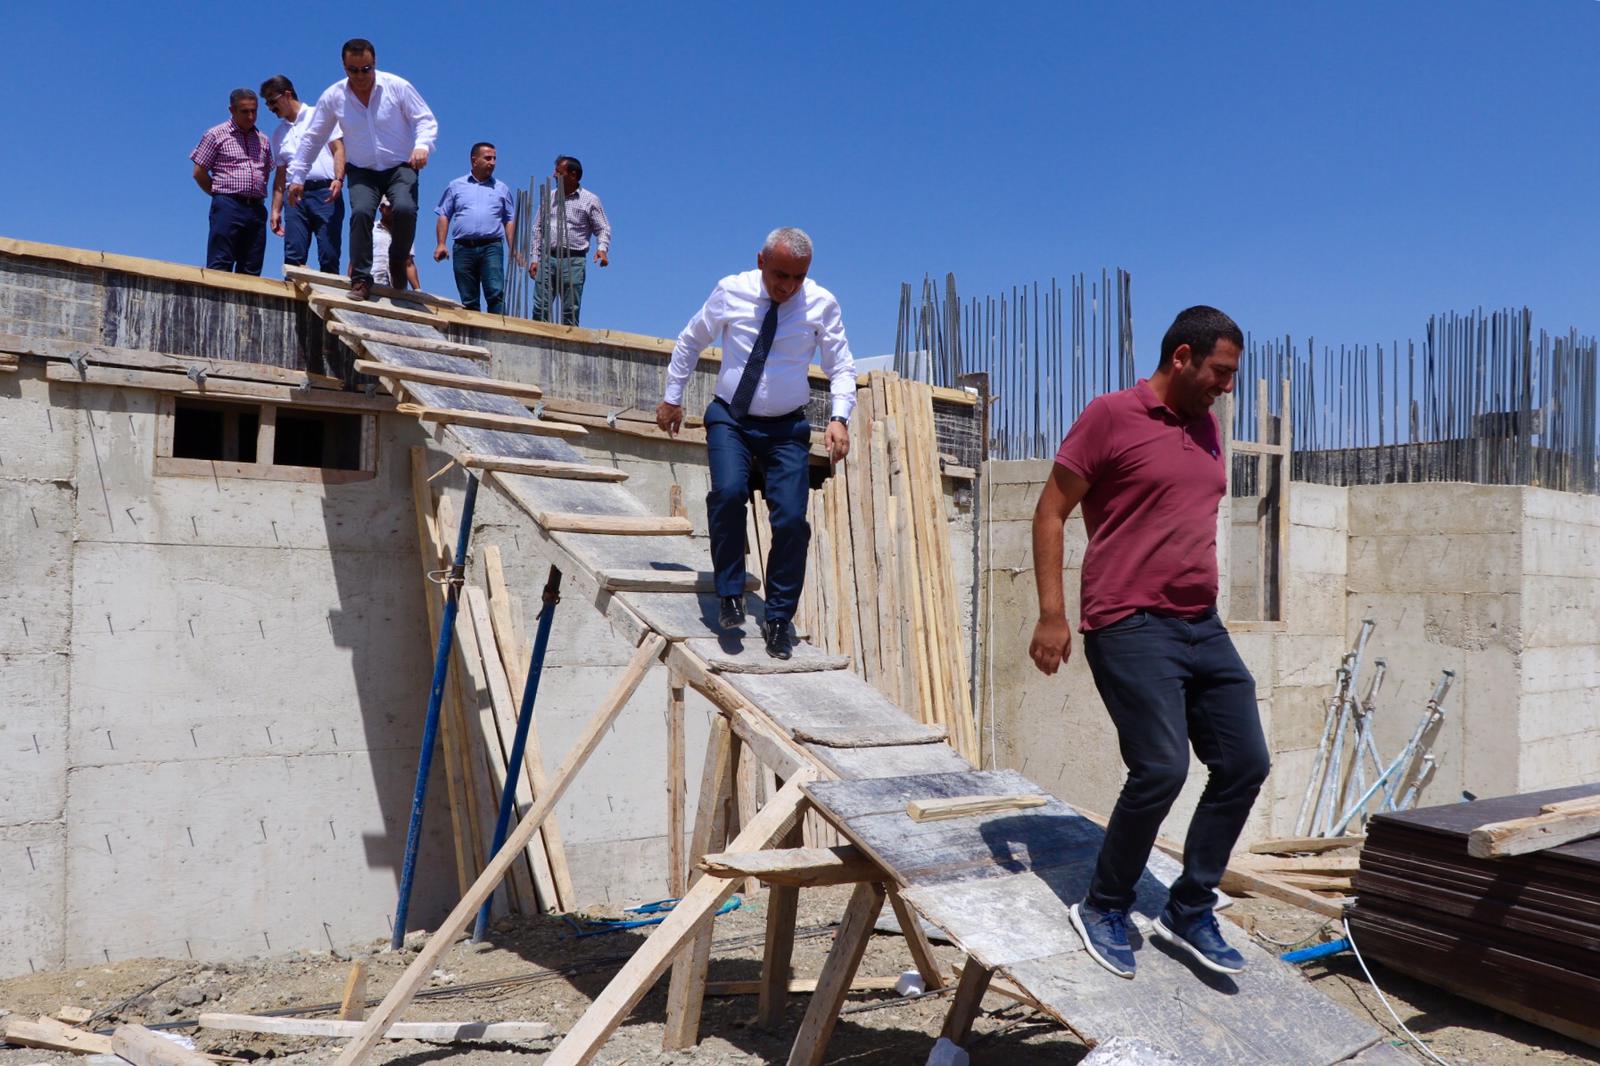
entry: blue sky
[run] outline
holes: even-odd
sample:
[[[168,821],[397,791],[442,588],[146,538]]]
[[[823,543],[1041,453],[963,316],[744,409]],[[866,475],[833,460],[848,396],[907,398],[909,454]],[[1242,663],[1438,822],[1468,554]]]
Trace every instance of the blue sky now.
[[[0,234],[193,263],[203,258],[206,200],[191,182],[187,157],[204,128],[225,118],[228,90],[283,71],[311,98],[339,75],[338,44],[349,35],[374,39],[381,67],[411,78],[441,118],[441,145],[421,184],[430,207],[478,138],[498,143],[502,179],[523,185],[562,152],[580,156],[616,227],[612,267],[590,272],[584,324],[673,336],[721,274],[750,267],[764,231],[777,224],[804,225],[818,242],[812,276],[838,293],[859,356],[892,349],[899,282],[954,270],[964,294],[1117,265],[1132,271],[1138,367],[1147,372],[1171,314],[1196,301],[1223,306],[1250,331],[1360,344],[1418,335],[1430,311],[1528,303],[1542,326],[1600,331],[1595,248],[1600,245],[1594,61],[1600,6],[1592,0],[1364,0],[1360,2],[824,3],[801,4],[549,3],[248,6],[13,4],[5,13],[10,104],[0,116]],[[448,269],[425,262],[424,287],[452,293]],[[282,256],[275,237],[268,246],[269,275]]]

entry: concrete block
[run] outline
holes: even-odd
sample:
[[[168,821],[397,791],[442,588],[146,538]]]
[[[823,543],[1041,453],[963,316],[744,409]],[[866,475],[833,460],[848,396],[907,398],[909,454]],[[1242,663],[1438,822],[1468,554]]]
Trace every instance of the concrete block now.
[[[1267,830],[1258,839],[1294,835],[1295,823],[1316,758],[1316,749],[1312,747],[1286,751],[1274,750],[1272,770],[1256,804],[1256,811],[1266,813]],[[1241,848],[1249,843],[1241,840]]]
[[[1420,596],[1423,619],[1423,635],[1429,642],[1466,651],[1474,651],[1492,647],[1520,648],[1527,635],[1518,628],[1519,616],[1522,612],[1520,597],[1492,594],[1460,594],[1436,593]]]
[[[17,372],[0,375],[0,479],[71,480],[76,466],[76,422],[79,416],[72,406],[73,396],[67,387],[52,385],[44,380],[42,366],[31,360],[26,360]]]
[[[1320,485],[1308,482],[1294,482],[1289,495],[1290,518],[1292,525],[1349,532],[1349,490],[1343,486]]]
[[[0,744],[0,825],[18,825],[33,822],[58,821],[64,813],[67,769],[67,726],[68,660],[64,654],[0,656]]]
[[[1323,634],[1281,634],[1276,639],[1277,673],[1272,687],[1318,686],[1331,683],[1343,655],[1348,649],[1348,642],[1340,636]]]
[[[1562,522],[1551,519],[1528,519],[1523,536],[1524,570],[1526,574],[1553,577],[1564,577],[1593,583],[1600,579],[1600,551],[1595,546],[1600,537],[1600,524]]]
[[[1508,533],[1453,533],[1415,534],[1352,535],[1348,551],[1348,576],[1351,589],[1359,591],[1426,592],[1440,591],[1513,593],[1518,591],[1522,570],[1520,535]]]
[[[1520,490],[1522,494],[1522,511],[1525,519],[1536,522],[1540,520],[1589,526],[1600,526],[1600,498],[1580,493],[1566,492],[1543,488],[1528,487]]]
[[[0,978],[62,968],[64,964],[64,934],[67,910],[65,902],[66,830],[61,821],[34,821],[23,824],[0,826],[0,898],[6,901],[0,909]]]
[[[1343,576],[1347,570],[1347,554],[1349,538],[1344,531],[1297,524],[1291,524],[1289,536],[1288,560],[1291,582],[1300,575],[1327,574]]]
[[[76,492],[70,481],[0,480],[0,645],[10,654],[42,654],[66,650],[70,621],[68,602],[62,591],[70,586],[73,513]]]
[[[1600,646],[1585,644],[1524,648],[1521,656],[1523,696],[1546,692],[1559,692],[1579,688],[1600,687]]]
[[[1017,521],[994,522],[989,527],[989,543],[987,565],[994,569],[1032,569],[1034,562],[1031,522]],[[1087,533],[1080,519],[1075,516],[1068,520],[1063,531],[1063,564],[1068,571],[1076,572],[1080,569],[1087,544]]]
[[[1292,565],[1292,556],[1285,619],[1287,631],[1294,634],[1339,635],[1346,630],[1346,578],[1339,574],[1301,573]]]
[[[1257,681],[1258,693],[1265,695],[1271,690],[1276,671],[1278,635],[1273,633],[1245,633],[1235,632],[1230,634],[1233,644],[1252,675]]]
[[[1270,729],[1268,733],[1269,749],[1275,753],[1315,747],[1319,744],[1326,725],[1328,702],[1334,691],[1334,686],[1329,684],[1320,686],[1284,686],[1272,690]]]
[[[1411,484],[1353,486],[1348,489],[1350,530],[1353,536],[1381,534],[1414,534],[1430,536],[1448,533],[1485,534],[1520,534],[1525,489],[1512,486],[1491,486],[1460,483],[1415,483]]]
[[[1563,737],[1580,737],[1590,734],[1600,734],[1600,689],[1590,687],[1522,694],[1520,709],[1520,730],[1524,753],[1528,751],[1528,745]]]
[[[1547,646],[1582,645],[1600,643],[1600,582],[1568,577],[1549,577],[1530,575],[1522,581],[1521,611],[1522,641],[1525,646]]]
[[[1591,783],[1595,780],[1595,768],[1600,765],[1600,730],[1578,735],[1557,737],[1535,741],[1522,746],[1520,753],[1520,773],[1513,787],[1496,786],[1500,789],[1493,794],[1506,794],[1513,791],[1531,791]]]

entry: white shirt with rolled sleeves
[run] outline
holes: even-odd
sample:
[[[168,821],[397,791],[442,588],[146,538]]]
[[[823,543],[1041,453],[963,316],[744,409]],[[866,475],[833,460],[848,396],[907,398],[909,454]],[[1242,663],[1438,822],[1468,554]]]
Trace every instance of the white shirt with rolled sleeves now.
[[[776,333],[748,413],[758,417],[779,416],[806,406],[810,396],[808,370],[814,352],[820,352],[821,368],[830,380],[830,416],[849,418],[855,404],[856,378],[854,359],[845,334],[839,305],[832,293],[808,278],[797,292],[779,307]],[[664,402],[681,407],[685,386],[701,353],[714,342],[721,343],[722,361],[715,392],[723,401],[731,403],[768,309],[770,301],[758,269],[723,277],[704,305],[679,335],[669,364]]]
[[[376,80],[368,105],[363,105],[350,89],[347,80],[338,81],[323,92],[315,105],[315,114],[302,139],[288,172],[288,184],[302,184],[317,153],[324,147],[336,129],[343,132],[347,165],[383,171],[407,162],[415,149],[433,150],[438,134],[438,121],[416,89],[405,79],[381,70],[375,72]]]
[[[315,109],[310,106],[302,106],[294,121],[281,121],[272,133],[270,140],[275,164],[287,168],[291,163],[314,117]],[[331,181],[334,176],[334,163],[331,152],[325,144],[317,154],[306,175],[307,181]],[[336,123],[328,141],[339,138],[340,134]]]

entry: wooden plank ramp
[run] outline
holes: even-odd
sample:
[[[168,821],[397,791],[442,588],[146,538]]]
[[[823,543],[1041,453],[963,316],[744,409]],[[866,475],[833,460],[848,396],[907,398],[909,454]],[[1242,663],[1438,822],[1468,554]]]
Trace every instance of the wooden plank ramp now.
[[[434,442],[527,516],[537,536],[533,547],[564,573],[569,597],[586,598],[638,652],[631,685],[658,648],[676,683],[695,687],[720,711],[723,774],[703,786],[714,801],[697,818],[695,863],[726,845],[729,856],[796,847],[797,819],[817,811],[850,839],[849,865],[860,878],[850,914],[796,1040],[790,1063],[820,1062],[874,918],[887,898],[903,920],[912,913],[942,930],[971,957],[944,1031],[965,1036],[986,988],[1011,989],[1092,1042],[1133,1035],[1195,1066],[1294,1062],[1303,1065],[1386,1061],[1383,1033],[1328,1001],[1304,977],[1237,933],[1251,968],[1233,980],[1199,972],[1153,944],[1139,943],[1140,978],[1124,983],[1091,962],[1071,930],[1065,907],[1082,896],[1103,830],[1017,773],[978,771],[945,741],[950,731],[971,723],[921,723],[831,657],[803,642],[789,672],[763,672],[754,653],[762,617],[761,598],[750,596],[751,618],[733,632],[719,630],[703,549],[658,516],[560,437],[505,431],[490,416],[478,423],[434,421]],[[354,304],[320,278],[299,282],[314,312],[367,361],[362,370],[395,383],[411,402],[427,408],[527,419],[528,390],[504,389],[477,350],[446,334],[429,301],[393,294],[383,306]],[[704,952],[716,906],[761,864],[745,859],[698,880],[544,1061],[549,1066],[587,1064],[664,971],[677,964],[668,1003],[668,1039],[683,1047],[695,1042],[705,983]],[[335,1066],[357,1066],[393,1024],[506,867],[496,859],[340,1054]],[[731,805],[742,752],[786,782],[758,811],[740,802],[738,825],[717,821]],[[1036,795],[1043,803],[917,823],[906,813],[909,802]],[[1157,912],[1180,866],[1160,853],[1152,855],[1135,910],[1142,925]],[[775,1018],[786,958],[764,962],[762,1017]],[[526,842],[546,817],[555,798],[541,796],[510,838]],[[557,793],[588,754],[578,750],[557,776]],[[931,964],[920,942],[911,951],[919,968]],[[851,650],[870,655],[870,640]]]

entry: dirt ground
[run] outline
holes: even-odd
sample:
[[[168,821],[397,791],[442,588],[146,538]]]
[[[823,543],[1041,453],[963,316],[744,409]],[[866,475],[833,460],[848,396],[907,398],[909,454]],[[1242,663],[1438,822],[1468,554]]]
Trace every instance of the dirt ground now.
[[[77,1005],[97,1013],[90,1027],[107,1029],[120,1020],[152,1025],[183,1023],[202,1049],[245,1059],[280,1058],[286,1066],[324,1066],[338,1055],[335,1042],[197,1030],[192,1025],[201,1012],[332,1014],[343,987],[351,959],[331,953],[301,952],[212,965],[150,958],[0,981],[0,1012],[30,1017]],[[579,938],[562,918],[503,919],[486,945],[456,944],[405,1017],[409,1020],[549,1021],[558,1033],[567,1030],[649,930]],[[1447,1063],[1483,1066],[1600,1062],[1600,1051],[1377,967],[1374,975],[1403,1020]],[[783,1028],[769,1034],[753,1027],[754,995],[707,998],[700,1046],[690,1051],[661,1051],[666,982],[663,978],[594,1060],[605,1066],[688,1063],[718,1066],[784,1062],[808,998],[792,995]],[[888,992],[852,994],[828,1050],[827,1063],[924,1064],[950,999],[945,993],[906,1002]],[[1023,1066],[1077,1062],[1088,1052],[1081,1043],[1050,1020],[991,992],[969,1045],[973,1062]],[[713,982],[759,977],[766,893],[758,893],[718,921],[710,977]],[[372,1055],[374,1063],[421,1066],[447,1059],[468,1066],[541,1061],[556,1041],[531,1043],[434,1045],[411,1041],[386,1042]],[[849,891],[845,888],[803,891],[794,960],[797,977],[818,974]],[[1401,1039],[1352,956],[1307,965],[1306,973],[1327,996]],[[1264,944],[1286,948],[1320,936],[1321,918],[1266,900],[1240,900],[1230,914]],[[874,935],[859,973],[892,976],[912,967],[902,939],[894,934]],[[416,949],[390,954],[385,943],[371,945],[369,991],[376,1001],[400,975]],[[65,1066],[75,1055],[0,1047],[0,1066]],[[947,945],[935,945],[943,964],[959,962],[959,953]]]

